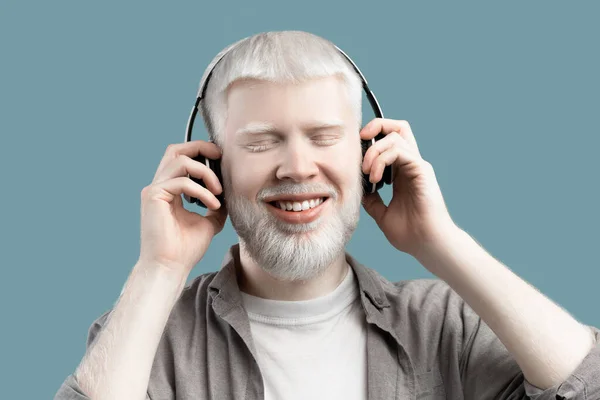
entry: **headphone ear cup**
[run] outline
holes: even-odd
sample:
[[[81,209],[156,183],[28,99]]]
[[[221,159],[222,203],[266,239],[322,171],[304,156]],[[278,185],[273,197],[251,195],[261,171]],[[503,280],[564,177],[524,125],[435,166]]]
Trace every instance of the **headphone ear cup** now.
[[[214,172],[218,179],[221,185],[223,181],[222,179],[220,159],[215,160],[211,159],[208,159],[202,155],[198,155],[198,156],[192,159],[206,165]],[[200,206],[200,207],[207,208],[205,204],[197,198],[184,195],[184,198],[190,203],[194,203]],[[203,180],[189,175],[190,179],[205,188],[207,188]],[[220,192],[222,193],[216,196],[220,203],[224,205],[224,192]]]
[[[365,194],[374,193],[380,189],[386,184],[392,184],[393,180],[393,172],[392,165],[389,165],[384,168],[384,171],[381,180],[376,183],[371,183],[369,180],[370,174],[363,173],[363,193]],[[373,143],[385,137],[384,133],[380,133],[372,140],[362,140],[361,138],[361,142],[363,161],[367,150],[371,147]]]
[[[362,178],[363,194],[368,194],[374,192],[375,187],[369,180],[369,178],[370,174],[366,173],[362,173]],[[368,149],[372,144],[372,140],[365,140],[361,139],[362,156],[362,160],[364,160],[365,155]]]
[[[384,168],[384,170],[383,175],[381,181],[383,187],[383,183],[390,185],[393,183],[393,177],[394,179],[393,172],[393,165],[389,165]]]

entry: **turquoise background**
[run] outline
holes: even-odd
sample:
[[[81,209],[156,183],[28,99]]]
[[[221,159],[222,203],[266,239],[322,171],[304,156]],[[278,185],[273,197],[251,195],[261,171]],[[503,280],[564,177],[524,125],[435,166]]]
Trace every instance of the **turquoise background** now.
[[[1,208],[2,277],[0,282],[2,398],[10,399],[51,399],[65,377],[75,369],[84,352],[88,326],[114,303],[139,253],[140,191],[150,183],[167,144],[183,141],[186,123],[202,73],[215,54],[229,43],[261,31],[295,29],[310,31],[333,41],[354,59],[366,76],[387,117],[409,120],[424,158],[433,164],[452,217],[493,255],[585,323],[600,326],[598,307],[599,264],[597,259],[600,192],[598,186],[600,134],[598,124],[600,81],[598,5],[593,3],[505,2],[485,5],[478,2],[293,2],[97,1],[4,1],[0,9]],[[347,250],[391,280],[434,277],[411,257],[395,250],[364,211],[358,229]],[[229,222],[189,278],[218,269],[227,247],[238,240]],[[193,138],[207,138],[201,123],[197,123]]]

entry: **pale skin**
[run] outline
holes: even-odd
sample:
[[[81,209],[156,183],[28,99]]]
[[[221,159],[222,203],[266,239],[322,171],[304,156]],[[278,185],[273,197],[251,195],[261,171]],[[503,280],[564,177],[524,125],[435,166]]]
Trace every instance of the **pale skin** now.
[[[301,85],[279,85],[253,81],[238,82],[231,87],[228,97],[228,116],[225,132],[222,166],[230,171],[233,186],[237,192],[253,200],[261,188],[288,180],[299,183],[320,181],[329,184],[341,194],[339,201],[343,202],[348,195],[347,188],[354,177],[355,170],[347,166],[360,164],[360,155],[358,124],[346,97],[343,86],[335,78],[325,78]],[[243,291],[260,297],[281,300],[304,300],[324,295],[334,289],[344,277],[348,267],[343,252],[320,278],[301,282],[289,282],[277,281],[261,269],[248,255],[244,247],[244,243],[240,241],[240,257],[244,273],[239,286]]]
[[[375,181],[380,179],[384,165],[393,165],[396,172],[391,203],[385,206],[378,194],[365,198],[364,207],[375,220],[392,245],[399,250],[412,255],[428,270],[448,283],[471,307],[494,332],[513,356],[529,382],[543,390],[564,381],[579,365],[595,344],[593,331],[576,320],[568,313],[487,253],[473,238],[452,222],[444,203],[432,166],[421,157],[415,138],[408,121],[384,120],[376,119],[367,124],[361,132],[361,138],[371,138],[381,131],[388,135],[366,153],[363,167],[365,172],[371,172]]]
[[[144,399],[154,356],[168,317],[192,269],[203,257],[213,237],[222,230],[228,213],[214,196],[223,190],[213,172],[191,159],[199,153],[211,158],[222,158],[222,165],[231,171],[233,186],[251,200],[264,185],[287,179],[299,181],[319,180],[335,187],[344,201],[354,170],[348,166],[360,161],[359,136],[367,140],[382,130],[387,136],[367,151],[362,168],[378,181],[385,165],[393,165],[395,176],[392,201],[386,206],[378,195],[367,196],[362,203],[394,248],[413,256],[427,269],[448,283],[492,329],[514,357],[528,380],[542,389],[566,380],[595,344],[592,332],[490,255],[452,221],[445,206],[432,166],[421,157],[414,136],[407,121],[374,119],[359,131],[340,83],[332,77],[296,85],[262,83],[234,85],[228,96],[228,116],[223,151],[212,143],[197,141],[169,146],[151,183],[141,193],[141,243],[140,256],[130,275],[105,327],[78,367],[75,375],[84,392],[92,399]],[[246,292],[268,298],[298,300],[317,297],[332,291],[339,283],[347,269],[342,253],[320,278],[302,282],[279,282],[266,275],[241,248],[242,277],[239,286]],[[205,216],[184,210],[181,198],[182,193],[201,199],[210,208]],[[250,135],[238,134],[253,123],[267,124],[277,131]],[[310,131],[307,126],[335,122],[340,126]],[[203,188],[187,178],[187,174],[203,179],[209,189]],[[249,152],[250,147],[259,145],[272,146],[260,152]]]
[[[565,380],[590,351],[595,341],[592,332],[562,309],[491,256],[452,221],[444,202],[432,165],[421,157],[416,140],[407,121],[373,119],[360,132],[360,138],[369,139],[381,131],[387,136],[367,151],[363,163],[363,172],[370,173],[372,182],[380,181],[385,165],[393,165],[395,176],[392,199],[386,207],[378,193],[365,198],[364,207],[375,220],[391,244],[400,251],[413,255],[425,268],[447,282],[491,328],[515,358],[529,382],[543,390]],[[326,85],[335,85],[335,81],[324,80],[318,83],[298,87],[263,84],[241,85],[233,90],[229,98],[229,109],[234,116],[228,123],[227,132],[237,144],[247,144],[249,139],[237,137],[232,133],[252,121],[268,122],[287,134],[286,141],[269,133],[262,133],[251,141],[270,144],[263,163],[244,162],[246,166],[260,164],[262,168],[245,168],[240,170],[239,182],[246,182],[250,199],[276,170],[278,179],[328,179],[343,192],[344,184],[348,182],[351,162],[347,160],[347,154],[354,154],[344,139],[355,139],[350,133],[323,152],[327,157],[319,157],[319,150],[306,143],[304,132],[299,122],[312,118],[337,116],[351,126],[351,116],[338,109],[344,102],[323,94],[335,95],[335,89],[326,90]],[[343,259],[338,259],[327,275],[311,282],[283,283],[271,279],[242,252],[246,289],[255,294],[282,299],[302,299],[326,293],[336,287],[344,267]],[[241,150],[232,152],[238,160],[246,155]],[[313,91],[320,86],[324,89],[320,97]],[[286,145],[293,140],[295,146]]]

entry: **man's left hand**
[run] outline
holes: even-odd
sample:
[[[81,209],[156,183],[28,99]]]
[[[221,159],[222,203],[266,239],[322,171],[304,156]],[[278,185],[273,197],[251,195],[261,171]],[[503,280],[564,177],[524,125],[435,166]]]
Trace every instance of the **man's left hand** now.
[[[370,182],[381,181],[385,165],[392,165],[394,173],[393,195],[389,205],[385,205],[378,193],[366,194],[363,199],[363,205],[368,214],[372,216],[391,244],[399,250],[415,256],[427,244],[443,239],[444,235],[452,234],[457,228],[448,212],[439,186],[432,165],[422,158],[408,121],[376,118],[366,124],[360,132],[361,139],[371,139],[381,132],[386,135],[367,150],[363,162],[363,173],[370,173]]]

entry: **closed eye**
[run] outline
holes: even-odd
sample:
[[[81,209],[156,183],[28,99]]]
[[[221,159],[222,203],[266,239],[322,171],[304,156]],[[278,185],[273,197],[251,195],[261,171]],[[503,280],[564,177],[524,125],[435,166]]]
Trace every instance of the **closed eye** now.
[[[263,140],[255,141],[244,146],[251,152],[259,152],[267,150],[273,146],[277,143],[277,139],[265,139]],[[316,135],[311,138],[312,141],[319,145],[325,146],[329,146],[334,144],[338,142],[340,138],[340,135],[330,134],[323,134],[319,135]]]
[[[245,146],[252,152],[257,152],[266,150],[270,147],[275,143],[275,140],[262,140],[260,141],[254,142]]]
[[[313,137],[312,140],[319,144],[324,145],[330,145],[334,144],[339,140],[339,136],[335,135],[320,135]]]

